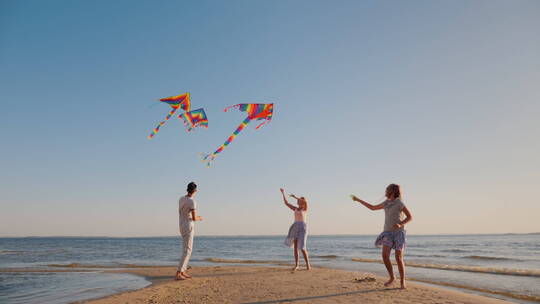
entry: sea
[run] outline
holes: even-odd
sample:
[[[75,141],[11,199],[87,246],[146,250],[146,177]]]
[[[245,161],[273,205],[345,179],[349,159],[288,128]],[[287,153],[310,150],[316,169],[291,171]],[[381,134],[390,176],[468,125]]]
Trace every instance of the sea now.
[[[117,238],[111,237],[26,237],[22,238],[0,238],[0,303],[10,304],[27,303],[70,303],[142,288],[152,284],[143,277],[127,274],[107,272],[108,270],[139,266],[177,265],[181,250],[180,237]],[[540,233],[530,234],[462,235],[410,235],[405,253],[407,278],[413,281],[501,299],[516,303],[540,303]],[[284,265],[293,263],[293,251],[283,244],[284,236],[195,236],[191,266],[237,265]],[[308,250],[314,267],[324,267],[358,272],[359,277],[368,273],[386,275],[385,266],[381,264],[380,249],[374,246],[375,235],[310,235],[308,239]]]

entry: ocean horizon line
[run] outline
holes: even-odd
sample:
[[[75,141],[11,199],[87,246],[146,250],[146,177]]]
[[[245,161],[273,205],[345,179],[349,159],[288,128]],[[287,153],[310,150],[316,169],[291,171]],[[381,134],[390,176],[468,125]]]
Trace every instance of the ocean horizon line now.
[[[113,238],[157,238],[174,238],[179,236],[177,235],[161,235],[139,236],[117,236],[95,235],[28,235],[20,236],[8,235],[4,236],[0,235],[0,238]],[[449,233],[439,233],[425,234],[421,233],[415,234],[408,234],[408,236],[473,236],[506,235],[540,235],[540,232],[528,232],[524,233]],[[267,237],[277,237],[285,235],[283,234],[247,234],[243,235],[233,234],[202,234],[195,237],[202,237],[215,238],[219,237],[228,238],[234,238]],[[343,236],[377,236],[378,233],[359,234],[351,233],[349,234],[312,234],[309,236],[320,237]]]

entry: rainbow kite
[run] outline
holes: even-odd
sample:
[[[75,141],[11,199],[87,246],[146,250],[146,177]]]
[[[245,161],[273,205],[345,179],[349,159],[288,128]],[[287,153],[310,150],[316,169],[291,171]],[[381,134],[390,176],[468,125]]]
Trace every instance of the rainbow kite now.
[[[210,162],[214,160],[217,155],[224,150],[247,125],[250,121],[255,120],[266,120],[259,125],[254,129],[259,129],[263,125],[268,122],[272,119],[273,111],[273,103],[268,104],[239,104],[228,107],[223,111],[227,112],[231,108],[237,108],[241,111],[249,113],[247,117],[227,139],[217,150],[210,154],[203,155],[202,160],[204,163],[205,161],[208,168],[210,166]]]
[[[191,106],[190,99],[190,93],[185,93],[183,94],[160,99],[159,101],[169,104],[173,108],[168,114],[164,120],[160,122],[148,137],[148,139],[152,139],[159,131],[160,127],[164,125],[176,111],[180,108],[186,111],[190,111]]]
[[[202,108],[191,111],[187,112],[186,112],[178,116],[178,118],[184,119],[183,120],[188,132],[192,131],[194,127],[200,126],[206,128],[208,128],[208,120],[205,112],[203,108]]]

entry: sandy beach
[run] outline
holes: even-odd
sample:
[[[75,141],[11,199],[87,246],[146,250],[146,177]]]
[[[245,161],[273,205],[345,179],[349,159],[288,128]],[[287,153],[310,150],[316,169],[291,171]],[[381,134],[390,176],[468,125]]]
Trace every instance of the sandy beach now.
[[[292,273],[289,267],[227,266],[215,266],[213,267],[195,267],[189,272],[194,276],[191,280],[174,281],[173,277],[176,267],[138,268],[112,271],[135,274],[145,277],[154,284],[145,288],[85,302],[95,304],[132,303],[247,303],[256,304],[271,303],[436,303],[508,303],[504,301],[410,282],[407,290],[399,290],[399,283],[391,287],[384,287],[385,278],[368,273],[346,271],[322,268],[316,268],[311,271],[302,270]]]

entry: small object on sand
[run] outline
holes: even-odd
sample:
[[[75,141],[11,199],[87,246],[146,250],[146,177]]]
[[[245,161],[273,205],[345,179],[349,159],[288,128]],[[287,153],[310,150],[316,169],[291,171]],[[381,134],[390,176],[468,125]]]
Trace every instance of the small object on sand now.
[[[374,282],[377,280],[373,277],[365,276],[367,277],[361,278],[355,278],[354,281],[359,283],[368,282]]]

